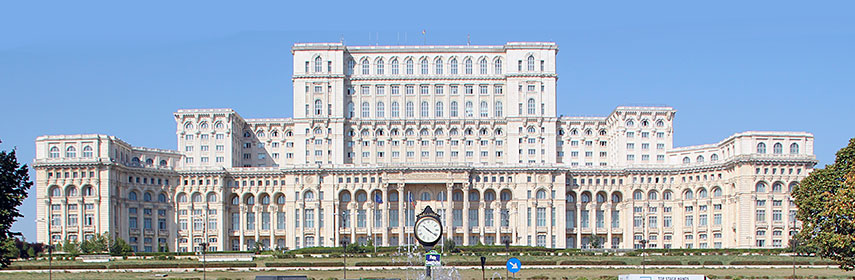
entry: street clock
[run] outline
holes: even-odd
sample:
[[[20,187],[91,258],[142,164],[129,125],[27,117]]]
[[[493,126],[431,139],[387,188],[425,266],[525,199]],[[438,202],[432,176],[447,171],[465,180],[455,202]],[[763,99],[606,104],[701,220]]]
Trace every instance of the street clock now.
[[[422,213],[418,214],[414,230],[416,239],[426,248],[431,248],[439,242],[443,233],[443,229],[440,216],[432,210],[430,206],[427,206]]]

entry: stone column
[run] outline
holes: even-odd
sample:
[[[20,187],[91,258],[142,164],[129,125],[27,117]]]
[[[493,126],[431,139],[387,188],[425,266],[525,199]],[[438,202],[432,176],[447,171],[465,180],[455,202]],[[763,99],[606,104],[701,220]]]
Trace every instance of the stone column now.
[[[446,206],[445,204],[446,225],[445,238],[453,239],[454,234],[453,221],[454,217],[453,216],[453,203],[454,205],[453,196],[453,183],[447,183],[446,186]]]
[[[553,243],[552,239],[553,233],[553,229],[554,225],[552,224],[553,216],[553,202],[550,200],[548,203],[546,211],[547,219],[546,223],[550,226],[547,227],[547,241],[548,247],[553,248],[557,245]]]
[[[463,221],[463,245],[465,246],[472,245],[469,242],[470,227],[469,220],[469,214],[470,204],[468,196],[469,194],[469,190],[472,184],[467,183],[464,189],[463,209],[462,213]]]
[[[399,246],[405,244],[406,244],[405,233],[406,224],[405,220],[407,213],[405,207],[406,196],[404,184],[397,184],[397,188],[399,195],[398,203],[398,207],[399,217],[398,215],[399,222],[398,226],[399,230]]]
[[[493,226],[496,232],[495,233],[496,236],[495,239],[496,244],[490,244],[493,245],[501,244],[501,231],[502,227],[501,221],[502,223],[501,210],[500,203],[494,203],[493,212],[494,212],[493,217]]]
[[[612,211],[612,207],[611,203],[607,203],[605,208],[609,211],[604,211],[605,228],[607,229],[607,235],[606,239],[604,243],[604,248],[611,248],[612,243],[612,224],[611,219]]]
[[[486,203],[488,202],[483,201],[483,196],[480,203],[479,201],[478,203],[478,207],[479,217],[478,215],[479,224],[478,222],[479,228],[479,239],[482,244],[485,244],[485,239],[486,219],[485,214],[488,209],[486,209]]]
[[[248,207],[244,204],[242,198],[241,201],[239,208],[238,226],[239,234],[239,250],[245,250],[245,234],[244,232],[246,220],[246,207]]]
[[[576,228],[576,233],[575,248],[579,249],[580,247],[581,249],[581,236],[582,226],[581,219],[582,205],[577,198],[576,207],[576,225],[575,230]]]

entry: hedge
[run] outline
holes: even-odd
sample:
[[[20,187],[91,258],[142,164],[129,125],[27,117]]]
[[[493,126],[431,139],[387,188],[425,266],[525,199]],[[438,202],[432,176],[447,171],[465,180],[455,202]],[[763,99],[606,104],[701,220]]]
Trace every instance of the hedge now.
[[[642,264],[647,265],[682,265],[684,264],[680,261],[666,260],[655,260],[651,261],[646,261]]]
[[[315,262],[309,263],[311,262],[268,262],[263,264],[267,267],[339,267],[343,266],[343,262]]]
[[[704,261],[703,264],[706,265],[722,265],[724,264],[720,261]]]
[[[732,265],[793,265],[793,261],[733,261],[729,264]],[[796,261],[795,264],[798,265],[809,265],[812,264],[808,261]]]
[[[839,263],[832,261],[823,260],[819,260],[814,262],[814,265],[839,265]]]
[[[558,264],[563,265],[626,265],[626,262],[623,261],[613,260],[594,261],[590,260],[564,260],[566,261],[562,261]]]

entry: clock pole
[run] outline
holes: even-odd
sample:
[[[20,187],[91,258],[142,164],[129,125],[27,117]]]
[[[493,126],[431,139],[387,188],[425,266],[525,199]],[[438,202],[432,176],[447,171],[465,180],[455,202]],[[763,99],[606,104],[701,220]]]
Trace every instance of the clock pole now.
[[[435,255],[429,254],[431,250],[442,238],[443,229],[440,215],[434,212],[430,206],[426,206],[424,210],[418,215],[414,225],[414,234],[419,243],[422,245],[425,250],[426,264],[426,276],[431,278],[431,267],[433,264],[429,265],[428,260],[429,257]],[[434,225],[438,225],[438,233],[434,236],[421,236],[419,228],[421,228],[430,233],[432,233],[427,227],[426,229],[428,223],[433,223]],[[439,262],[439,256],[436,256],[436,261]],[[432,240],[424,240],[421,238],[429,238]],[[425,222],[432,220],[432,222]]]

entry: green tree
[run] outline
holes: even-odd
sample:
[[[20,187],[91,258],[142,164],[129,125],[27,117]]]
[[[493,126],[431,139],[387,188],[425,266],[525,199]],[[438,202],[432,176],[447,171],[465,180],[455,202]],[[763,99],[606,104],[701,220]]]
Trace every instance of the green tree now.
[[[849,271],[855,269],[855,206],[855,151],[855,138],[852,138],[848,145],[837,152],[834,163],[823,168],[816,169],[792,190],[798,210],[797,217],[803,224],[803,228],[799,233],[800,246],[806,245],[815,247],[819,256],[833,260],[839,263],[841,269]]]
[[[107,235],[97,234],[90,239],[84,241],[80,243],[80,250],[85,254],[108,252],[109,250],[110,239]]]
[[[29,178],[27,165],[22,166],[18,163],[15,150],[10,151],[12,152],[0,151],[0,241],[4,241],[11,238],[11,227],[18,217],[23,217],[19,212],[18,208],[27,196],[27,191],[33,184]],[[0,246],[0,267],[5,267],[10,264],[10,260],[7,256],[6,246]]]
[[[16,243],[16,238],[8,238],[0,242],[0,250],[2,250],[2,258],[7,259],[16,259],[20,257],[21,252]]]
[[[70,255],[75,255],[75,256],[80,254],[80,245],[78,242],[74,241],[66,240],[64,244],[62,246],[62,251]]]
[[[110,243],[110,254],[118,256],[120,255],[122,256],[126,256],[132,252],[132,248],[131,247],[126,241],[121,238],[118,237]]]

